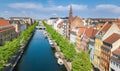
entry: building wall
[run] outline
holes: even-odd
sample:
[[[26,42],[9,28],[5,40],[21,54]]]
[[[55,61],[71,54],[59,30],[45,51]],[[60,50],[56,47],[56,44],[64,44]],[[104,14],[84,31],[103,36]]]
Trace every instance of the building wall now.
[[[48,20],[47,21],[48,25],[52,25],[53,27],[54,19],[50,19]]]
[[[53,26],[54,29],[57,30],[58,30],[58,25],[61,21],[62,23],[62,19],[57,19],[59,20],[55,22]]]
[[[70,33],[70,41],[71,43],[75,43],[76,35],[72,33]]]
[[[63,22],[63,28],[62,26],[63,30],[63,34],[62,32],[63,37],[66,37],[67,35],[67,22],[65,22],[67,21]]]
[[[113,60],[110,61],[110,71],[113,71],[111,69],[113,69],[115,71],[120,71],[120,64],[117,62]]]
[[[92,41],[90,41],[89,45],[88,43],[89,48],[90,60],[93,61],[94,59],[94,46],[95,48],[94,44],[94,40]]]
[[[109,52],[102,49],[100,59],[100,66],[103,70],[108,71],[109,71],[109,66],[110,62],[109,58],[110,60],[110,50]]]
[[[113,24],[105,34],[102,38],[102,40],[104,40],[108,37],[114,33],[112,32],[117,33],[118,33],[119,29],[117,25],[115,24]]]
[[[115,47],[113,48],[112,49],[111,51],[113,51],[117,49],[120,45],[120,39],[118,40],[114,43],[112,45],[112,47]]]
[[[67,28],[66,32],[66,36],[69,41],[70,39],[70,23],[67,23],[67,27],[65,28]]]
[[[75,44],[76,48],[80,48],[80,36],[77,35],[75,40]]]
[[[28,22],[29,26],[33,24],[32,21],[32,19],[31,18],[19,17],[16,17],[12,18],[9,19],[13,20],[23,20],[27,22]]]
[[[13,40],[16,36],[15,28],[13,27],[9,27],[11,28],[7,28],[5,29],[0,31],[0,45],[4,45],[5,41],[9,41]]]
[[[98,65],[99,67],[100,61],[100,56],[101,52],[102,40],[97,38],[95,40],[95,44],[94,57],[94,63]]]

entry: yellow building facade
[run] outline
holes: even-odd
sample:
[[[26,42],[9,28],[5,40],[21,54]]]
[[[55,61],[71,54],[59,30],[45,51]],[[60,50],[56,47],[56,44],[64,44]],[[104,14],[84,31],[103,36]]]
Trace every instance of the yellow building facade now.
[[[97,38],[95,39],[95,43],[94,56],[94,63],[98,65],[99,67],[100,61],[101,48],[102,44],[103,44],[101,39]]]

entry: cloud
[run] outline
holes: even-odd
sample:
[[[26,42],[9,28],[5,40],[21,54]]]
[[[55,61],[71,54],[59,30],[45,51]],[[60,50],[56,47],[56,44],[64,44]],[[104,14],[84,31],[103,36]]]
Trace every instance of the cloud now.
[[[9,12],[8,11],[4,11],[3,13],[8,14]]]
[[[72,4],[73,9],[78,10],[86,10],[88,8],[87,5],[82,5]]]
[[[61,6],[55,6],[51,8],[51,10],[55,10],[62,11],[69,10],[70,9],[70,5],[65,6],[59,5]],[[87,9],[87,5],[82,5],[74,4],[70,4],[72,5],[72,9],[75,10],[86,10]]]
[[[7,5],[9,6],[7,7],[18,9],[33,9],[47,11],[64,11],[69,10],[70,5],[65,6],[61,5],[56,6],[54,5],[46,7],[45,8],[42,4],[38,3],[12,3]],[[86,10],[87,9],[87,5],[84,5],[72,4],[73,10]],[[54,1],[50,0],[48,1],[52,2]]]
[[[120,6],[115,5],[111,4],[101,4],[96,6],[96,10],[98,11],[102,10],[107,11],[118,14],[120,14]]]
[[[41,4],[33,3],[10,3],[12,4],[8,4],[8,7],[14,8],[18,9],[16,8],[27,9],[38,9],[36,8],[43,6]]]
[[[52,6],[50,7],[55,6],[55,4],[53,0],[48,0],[49,7],[50,6]]]

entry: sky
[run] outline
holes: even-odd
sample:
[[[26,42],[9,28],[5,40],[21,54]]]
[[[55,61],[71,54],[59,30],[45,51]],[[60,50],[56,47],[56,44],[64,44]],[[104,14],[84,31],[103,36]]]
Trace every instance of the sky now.
[[[0,0],[0,17],[8,18],[11,17],[29,17],[37,19],[43,19],[53,17],[68,17],[69,15],[69,10],[70,5],[72,5],[73,11],[73,16],[78,16],[84,18],[90,18],[88,17],[95,18],[120,18],[120,0]]]

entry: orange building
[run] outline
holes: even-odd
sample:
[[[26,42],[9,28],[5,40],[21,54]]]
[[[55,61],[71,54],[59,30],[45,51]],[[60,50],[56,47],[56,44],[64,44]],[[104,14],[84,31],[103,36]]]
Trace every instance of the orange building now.
[[[73,29],[77,29],[83,27],[85,27],[84,24],[83,20],[81,20],[83,19],[77,16],[73,17],[72,12],[72,6],[70,6],[70,11],[68,20],[67,29],[67,37],[70,41],[70,34],[72,30]],[[76,32],[75,31],[75,33],[76,33]]]
[[[4,43],[4,41],[9,41],[13,40],[16,36],[15,27],[12,26],[12,24],[11,26],[9,22],[3,19],[0,19],[0,45],[3,45]]]
[[[110,61],[110,57],[113,51],[119,47],[120,46],[119,41],[120,43],[120,34],[114,33],[112,35],[107,38],[103,41],[103,46],[102,44],[101,51],[100,62],[100,66],[103,70],[104,71],[109,71]]]
[[[100,65],[101,49],[102,44],[103,46],[103,41],[107,38],[114,33],[119,32],[119,29],[117,25],[113,23],[112,23],[108,22],[110,23],[105,23],[103,27],[98,31],[95,37],[95,44],[94,57],[94,62],[95,66],[99,67]]]

